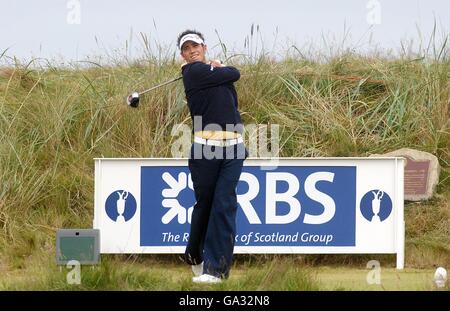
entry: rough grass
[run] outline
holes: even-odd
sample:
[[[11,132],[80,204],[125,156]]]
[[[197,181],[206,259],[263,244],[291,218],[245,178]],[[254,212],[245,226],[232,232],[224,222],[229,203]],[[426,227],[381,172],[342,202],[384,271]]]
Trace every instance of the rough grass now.
[[[391,267],[382,266],[380,272],[380,284],[370,284],[366,281],[369,270],[364,267],[336,266],[321,266],[306,264],[301,257],[285,256],[271,256],[270,260],[255,257],[256,262],[238,260],[234,265],[229,279],[220,284],[210,285],[201,285],[191,282],[192,274],[189,267],[173,259],[158,260],[149,256],[103,256],[101,264],[93,267],[87,266],[82,266],[80,284],[68,284],[67,275],[73,268],[63,266],[59,268],[54,265],[53,256],[41,254],[40,258],[29,259],[27,266],[22,269],[11,270],[4,272],[0,282],[0,290],[155,290],[171,290],[185,291],[212,290],[227,291],[231,290],[254,291],[293,291],[316,290],[436,290],[437,286],[433,282],[434,269],[417,269],[407,268],[401,271]],[[443,290],[449,290],[448,284]]]
[[[0,289],[69,289],[65,276],[54,264],[55,233],[58,228],[90,228],[93,224],[93,157],[171,157],[171,143],[177,138],[169,135],[175,124],[190,124],[182,84],[173,84],[149,94],[141,99],[141,108],[133,110],[124,105],[124,98],[132,90],[140,90],[179,75],[180,63],[171,59],[147,59],[107,66],[95,65],[87,67],[56,68],[52,66],[36,67],[15,63],[0,70],[0,238]],[[275,61],[262,54],[254,60],[236,57],[229,61],[240,68],[242,76],[237,85],[241,113],[246,124],[280,124],[281,156],[311,157],[318,156],[366,156],[408,146],[437,155],[442,168],[437,194],[431,201],[405,204],[406,234],[406,267],[416,269],[431,269],[439,265],[450,267],[450,210],[449,147],[450,59],[402,58],[392,59],[344,54],[323,62],[298,57]],[[267,290],[302,290],[322,288],[320,281],[311,270],[318,266],[355,266],[362,270],[369,259],[382,259],[388,267],[395,264],[394,256],[338,255],[281,256],[245,255],[236,257],[235,275],[218,289]],[[189,271],[171,256],[156,256],[152,259],[121,256],[103,256],[101,265],[93,269],[83,267],[83,282],[79,289],[119,289],[184,290],[197,289],[190,281]],[[167,282],[167,267],[171,273]]]
[[[187,265],[172,260],[160,261],[154,258],[137,258],[133,256],[128,257],[120,255],[114,256],[103,256],[101,264],[93,267],[81,266],[81,284],[68,284],[67,275],[74,267],[57,267],[54,263],[54,257],[40,253],[39,258],[30,259],[23,269],[9,270],[0,281],[0,290],[90,290],[94,289],[109,290],[256,290],[319,290],[310,268],[295,264],[295,259],[289,258],[278,258],[255,265],[242,264],[234,266],[232,276],[223,283],[214,285],[200,285],[192,282],[192,273]]]

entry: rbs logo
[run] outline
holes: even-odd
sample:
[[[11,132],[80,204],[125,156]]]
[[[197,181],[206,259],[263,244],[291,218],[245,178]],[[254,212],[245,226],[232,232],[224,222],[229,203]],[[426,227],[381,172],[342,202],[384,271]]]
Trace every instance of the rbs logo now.
[[[300,183],[296,176],[290,173],[269,173],[266,174],[266,181],[265,224],[283,224],[290,223],[298,219],[301,213],[301,202],[295,197],[298,193],[300,188]],[[177,177],[172,176],[169,172],[163,172],[162,177],[168,187],[162,190],[163,199],[162,206],[169,209],[163,216],[161,220],[165,224],[167,224],[176,218],[180,224],[189,223],[191,218],[193,206],[183,207],[177,198],[181,191],[187,188],[193,189],[191,176],[183,172],[179,173]],[[332,183],[334,179],[334,173],[326,172],[317,172],[308,176],[304,183],[304,189],[306,196],[319,203],[323,206],[323,210],[320,215],[309,214],[305,214],[304,223],[311,224],[322,224],[331,220],[334,216],[336,207],[333,198],[317,189],[316,184],[321,181],[324,181]],[[237,196],[238,201],[246,217],[250,224],[261,224],[262,222],[255,209],[252,202],[260,191],[260,185],[258,180],[253,174],[245,172],[241,174],[240,182],[248,183],[248,191]],[[277,202],[286,202],[289,206],[289,210],[287,214],[279,215],[277,211]],[[276,191],[277,182],[286,182],[288,185],[287,191],[280,193]]]
[[[237,233],[259,232],[260,234],[299,235],[306,232],[310,234],[335,234],[332,245],[345,246],[354,244],[356,205],[356,167],[352,166],[281,166],[272,171],[262,170],[257,166],[244,166],[237,189],[237,197],[239,206],[237,216]],[[165,232],[183,235],[189,231],[189,224],[195,200],[189,169],[185,167],[151,167],[141,167],[141,246],[161,245],[161,238]],[[181,241],[170,245],[183,245]]]
[[[277,172],[279,173],[266,172],[265,211],[265,224],[284,224],[291,223],[298,219],[301,213],[301,205],[300,201],[297,197],[300,189],[300,184],[299,180],[294,174],[286,172]],[[332,183],[334,179],[334,173],[328,172],[318,172],[308,175],[304,181],[304,192],[308,198],[322,205],[322,210],[315,214],[306,213],[303,222],[306,224],[322,224],[328,222],[334,217],[336,208],[335,201],[327,194],[317,189],[316,184],[321,181]],[[260,184],[254,174],[243,172],[240,178],[240,182],[246,182],[250,188],[246,193],[238,195],[238,202],[250,224],[262,224],[261,220],[257,213],[252,201],[256,198],[260,191]],[[277,208],[277,204],[284,202],[289,206],[287,213],[281,215]],[[284,192],[277,192],[277,183],[281,182],[287,183],[287,190]]]

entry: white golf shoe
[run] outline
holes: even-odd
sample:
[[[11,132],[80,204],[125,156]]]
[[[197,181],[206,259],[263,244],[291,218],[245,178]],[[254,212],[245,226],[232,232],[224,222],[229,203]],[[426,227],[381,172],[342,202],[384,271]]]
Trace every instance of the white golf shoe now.
[[[195,265],[191,265],[192,271],[195,277],[198,277],[202,275],[203,273],[203,262],[199,263],[201,264]]]
[[[220,283],[222,282],[221,278],[216,277],[212,275],[207,274],[203,274],[197,277],[193,277],[192,281],[195,283],[211,284],[215,284]]]

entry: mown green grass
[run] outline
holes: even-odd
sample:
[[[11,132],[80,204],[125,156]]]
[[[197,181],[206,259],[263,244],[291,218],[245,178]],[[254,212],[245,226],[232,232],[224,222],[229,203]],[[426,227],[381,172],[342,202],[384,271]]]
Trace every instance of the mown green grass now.
[[[413,269],[397,270],[394,268],[385,268],[381,267],[380,274],[380,284],[376,283],[369,277],[372,283],[367,282],[368,270],[345,267],[320,267],[315,273],[319,286],[323,290],[352,290],[365,291],[369,290],[380,291],[401,291],[405,290],[410,291],[448,290],[448,285],[444,288],[438,288],[433,280],[435,269]]]
[[[72,289],[65,280],[65,272],[54,265],[55,233],[58,228],[91,228],[93,219],[94,157],[171,157],[171,145],[178,137],[171,137],[171,129],[178,124],[191,125],[181,82],[157,90],[142,98],[140,108],[134,111],[124,104],[124,97],[133,90],[140,90],[180,75],[180,63],[171,57],[157,58],[149,56],[143,59],[106,65],[76,66],[66,68],[30,66],[14,62],[0,70],[0,256],[0,289]],[[450,61],[448,57],[448,46],[443,46],[446,56],[433,59],[404,57],[390,58],[364,56],[347,53],[322,61],[290,56],[276,62],[262,53],[251,58],[233,57],[229,63],[240,68],[242,77],[236,85],[239,96],[240,109],[245,124],[278,124],[280,128],[280,157],[349,156],[366,156],[405,147],[414,148],[432,153],[438,157],[442,169],[436,196],[429,202],[405,204],[406,234],[406,268],[423,269],[427,273],[439,265],[450,267],[450,210],[449,145]],[[371,256],[355,255],[320,255],[277,257],[256,255],[238,257],[234,275],[218,289],[257,290],[261,289],[288,290],[333,289],[322,282],[320,266],[333,265],[364,268]],[[113,289],[180,290],[197,289],[196,285],[191,284],[189,271],[176,260],[162,256],[145,257],[103,256],[101,266],[92,269],[83,267],[83,284],[76,289]],[[343,289],[362,288],[343,282]],[[387,255],[387,269],[396,261]]]

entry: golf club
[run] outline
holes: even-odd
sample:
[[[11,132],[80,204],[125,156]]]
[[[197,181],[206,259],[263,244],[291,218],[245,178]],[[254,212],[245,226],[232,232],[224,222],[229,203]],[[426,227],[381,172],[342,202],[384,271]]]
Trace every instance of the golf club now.
[[[160,84],[152,87],[148,89],[141,92],[134,92],[128,96],[127,95],[126,101],[127,105],[132,106],[130,107],[136,108],[139,106],[139,102],[140,96],[146,93],[158,88],[182,79],[182,76],[175,78]]]

